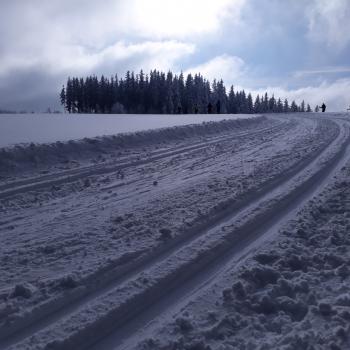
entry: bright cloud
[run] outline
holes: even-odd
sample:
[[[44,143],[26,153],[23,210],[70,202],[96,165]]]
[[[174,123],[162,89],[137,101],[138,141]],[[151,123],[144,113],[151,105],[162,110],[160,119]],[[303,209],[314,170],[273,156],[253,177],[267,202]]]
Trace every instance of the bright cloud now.
[[[186,73],[200,73],[211,81],[215,79],[223,79],[227,85],[236,84],[238,78],[242,76],[246,70],[244,61],[240,58],[235,56],[231,56],[224,54],[225,55],[218,56],[204,63],[191,68],[186,71]]]
[[[173,37],[187,38],[196,35],[204,34],[218,30],[223,19],[228,18],[232,21],[239,21],[241,11],[247,0],[146,0],[131,0],[125,5],[120,24],[129,29],[137,31],[139,35],[149,37]]]

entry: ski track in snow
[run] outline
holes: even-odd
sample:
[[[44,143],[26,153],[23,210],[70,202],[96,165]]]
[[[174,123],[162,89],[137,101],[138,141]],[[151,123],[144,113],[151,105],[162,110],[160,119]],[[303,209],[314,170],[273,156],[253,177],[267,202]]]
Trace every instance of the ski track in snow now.
[[[300,332],[290,333],[290,323],[297,321],[286,305],[306,303],[294,289],[291,300],[271,301],[269,278],[273,288],[297,277],[285,268],[282,274],[269,263],[261,263],[254,255],[258,249],[277,251],[276,255],[286,254],[280,246],[287,245],[286,253],[295,248],[291,239],[286,243],[286,228],[296,236],[298,226],[313,227],[308,214],[315,202],[305,203],[312,197],[318,198],[328,182],[327,196],[332,198],[340,186],[333,176],[346,177],[347,161],[345,149],[349,142],[349,123],[345,115],[325,115],[301,114],[260,117],[248,120],[230,121],[172,128],[117,137],[110,137],[49,145],[41,145],[0,150],[1,177],[0,192],[0,236],[3,243],[0,248],[0,348],[19,349],[108,349],[120,348],[193,349],[220,348],[224,338],[226,348],[257,348],[265,342],[265,348],[295,344],[318,338],[314,335],[301,336],[303,317],[300,321]],[[334,340],[330,330],[327,345],[343,346]],[[265,303],[269,304],[274,312],[265,313]],[[300,221],[291,221],[299,210]],[[271,326],[279,321],[286,328]],[[233,319],[232,311],[239,315],[239,320]],[[319,315],[310,307],[309,314]],[[299,209],[306,204],[305,213]]]

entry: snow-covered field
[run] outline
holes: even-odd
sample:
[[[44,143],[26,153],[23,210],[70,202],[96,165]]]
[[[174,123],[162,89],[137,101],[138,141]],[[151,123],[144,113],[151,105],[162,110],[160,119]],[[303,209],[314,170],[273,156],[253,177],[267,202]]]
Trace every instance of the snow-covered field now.
[[[39,145],[19,146],[0,150],[0,214],[0,349],[348,349],[350,325],[350,259],[348,230],[350,226],[349,158],[350,126],[348,116],[340,114],[298,114],[294,115],[272,115],[146,131],[132,134]]]
[[[248,118],[248,115],[172,115],[110,115],[102,114],[98,115],[68,114],[0,114],[0,147],[8,146],[21,143],[50,143],[58,141],[64,141],[80,139],[88,137],[93,137],[148,130],[174,126],[194,124],[211,121],[219,121],[223,119],[233,119]]]

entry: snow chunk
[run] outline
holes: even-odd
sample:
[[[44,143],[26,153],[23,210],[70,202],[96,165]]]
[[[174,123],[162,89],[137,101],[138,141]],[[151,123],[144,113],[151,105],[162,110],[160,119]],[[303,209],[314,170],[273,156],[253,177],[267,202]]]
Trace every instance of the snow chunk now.
[[[326,316],[330,316],[333,312],[332,305],[331,305],[327,302],[320,302],[318,306],[318,309],[321,315]]]
[[[341,306],[345,306],[350,307],[350,294],[348,293],[346,294],[342,294],[337,297],[335,304]]]
[[[180,331],[180,332],[185,333],[190,331],[193,330],[194,327],[190,319],[189,318],[179,317],[175,320],[176,325]]]
[[[78,286],[77,277],[73,274],[69,274],[62,277],[59,282],[59,285],[65,289],[72,289]]]
[[[242,277],[251,282],[256,283],[259,287],[263,287],[267,285],[268,284],[275,284],[280,277],[281,277],[279,272],[272,268],[264,266],[255,266],[250,269],[251,270],[246,270],[242,273]]]
[[[159,228],[160,236],[161,234],[160,239],[165,240],[171,239],[172,237],[172,233],[171,235],[172,231],[170,229],[166,228],[161,228],[160,230]]]
[[[29,283],[25,283],[21,284],[17,284],[14,288],[13,293],[12,291],[11,297],[15,298],[20,297],[22,297],[28,299],[32,297],[32,296],[35,292],[37,290],[36,287]]]

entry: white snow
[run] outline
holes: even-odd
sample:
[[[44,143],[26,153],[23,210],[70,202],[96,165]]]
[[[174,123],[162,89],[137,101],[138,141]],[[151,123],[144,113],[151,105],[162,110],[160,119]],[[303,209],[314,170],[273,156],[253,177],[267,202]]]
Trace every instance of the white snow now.
[[[21,143],[49,143],[59,141],[77,140],[78,139],[132,132],[175,126],[194,124],[199,124],[203,122],[218,121],[225,119],[237,119],[253,117],[255,115],[145,115],[109,115],[103,114],[99,115],[69,114],[0,114],[0,147],[4,147]]]
[[[298,114],[270,116],[170,128],[114,137],[104,137],[54,144],[10,147],[0,152],[0,239],[0,349],[84,349],[94,344],[95,349],[135,348],[148,349],[306,349],[313,341],[316,349],[346,349],[349,330],[349,256],[347,230],[350,225],[348,179],[350,173],[348,121],[341,115]]]

